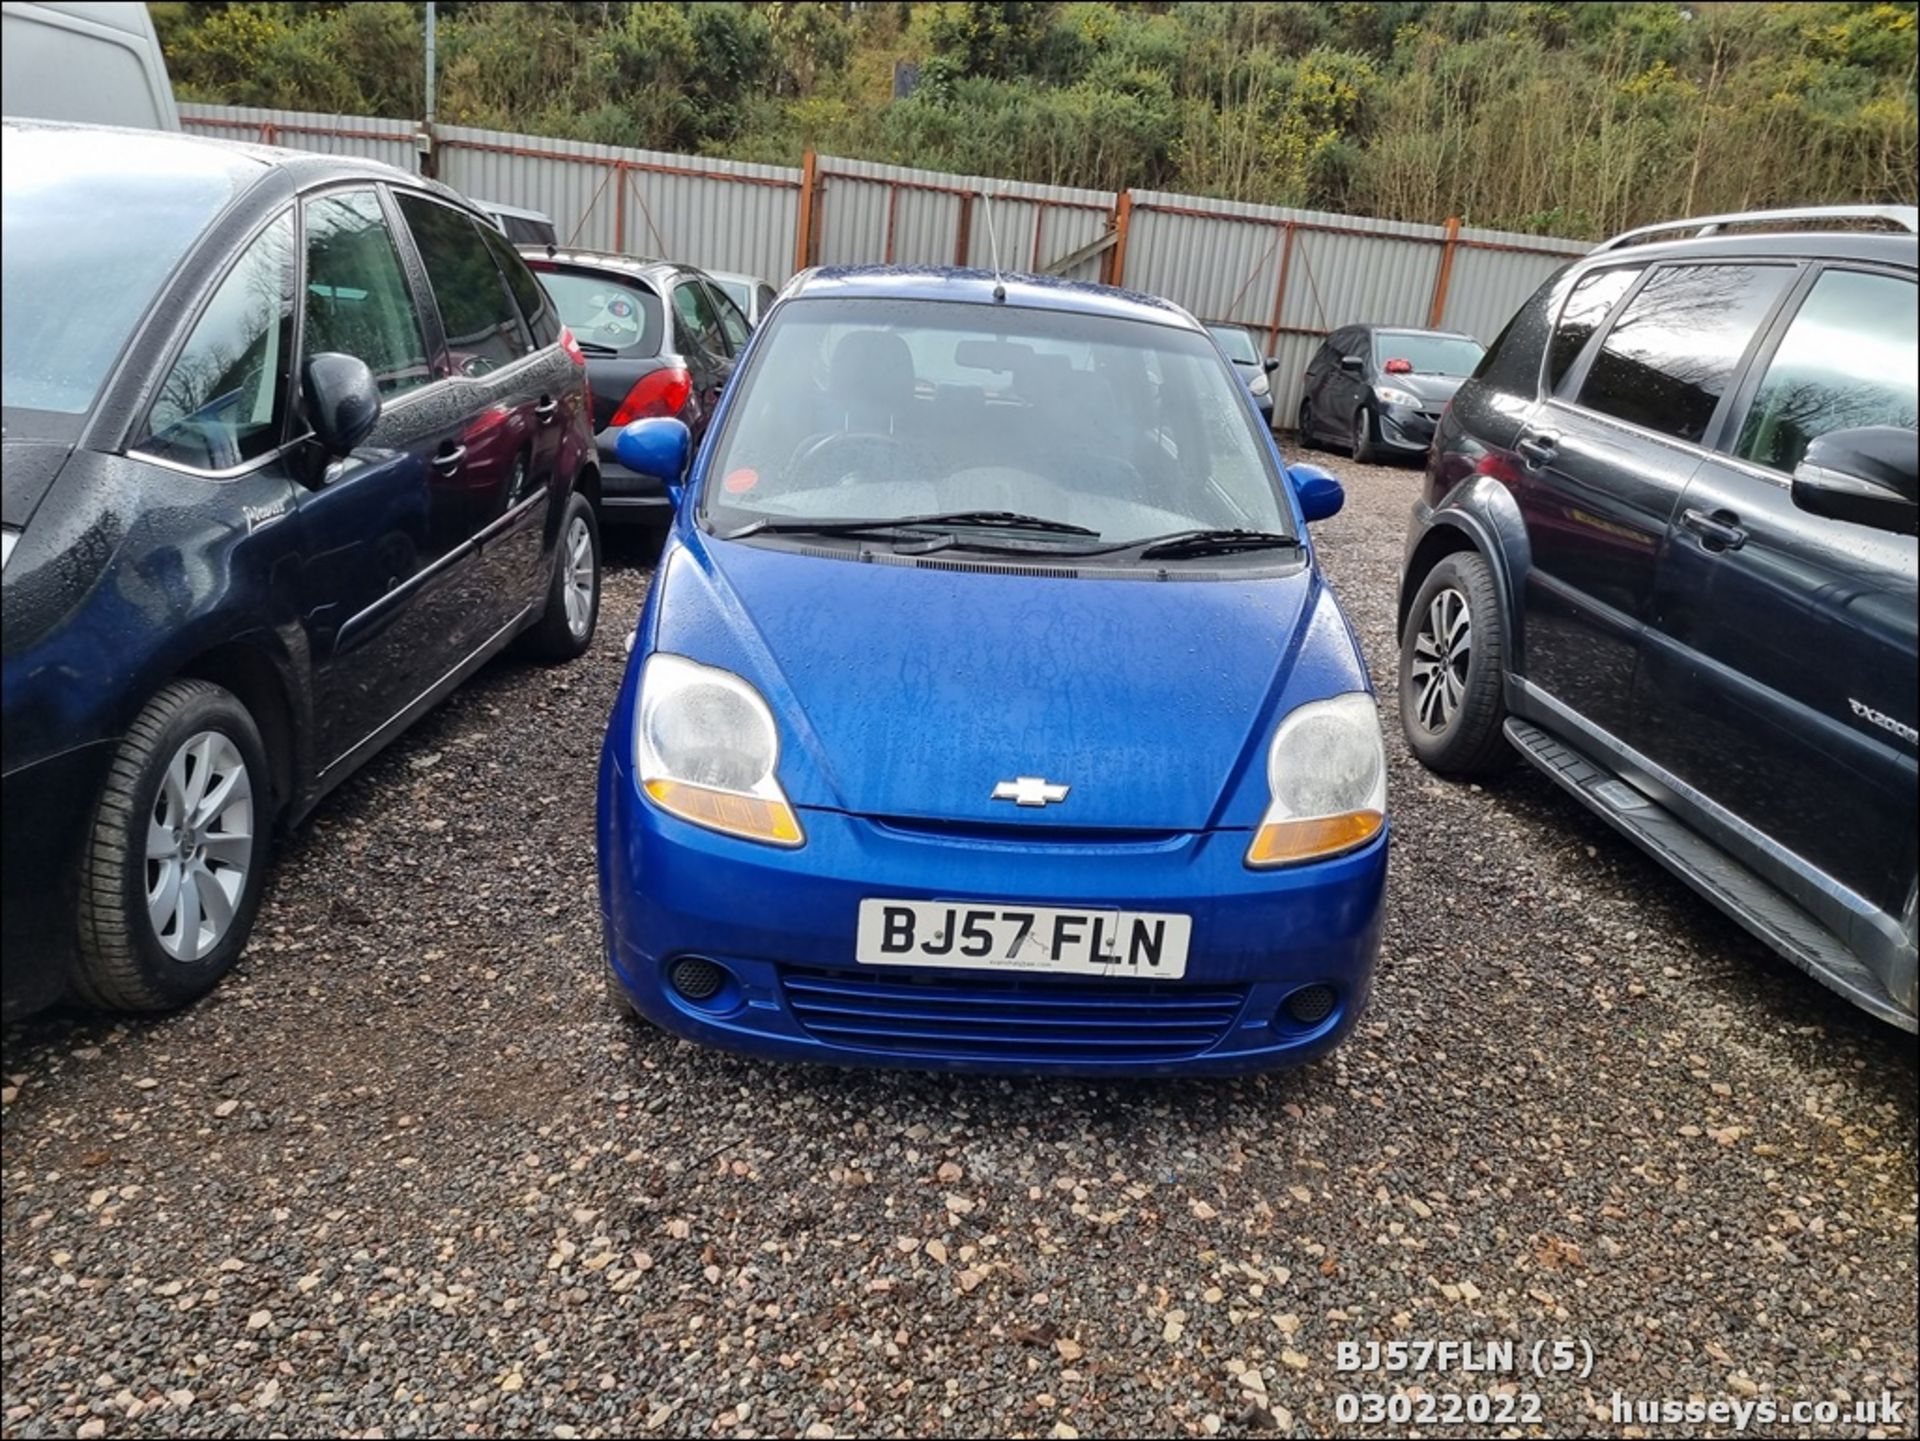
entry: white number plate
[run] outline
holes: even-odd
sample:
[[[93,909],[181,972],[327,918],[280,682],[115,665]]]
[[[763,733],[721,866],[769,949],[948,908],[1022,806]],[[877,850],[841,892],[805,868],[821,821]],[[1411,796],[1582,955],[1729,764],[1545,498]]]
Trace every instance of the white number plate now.
[[[1083,910],[974,903],[866,899],[860,903],[855,957],[860,964],[933,966],[994,971],[1043,972],[1176,980],[1184,976],[1191,928],[1189,915]]]

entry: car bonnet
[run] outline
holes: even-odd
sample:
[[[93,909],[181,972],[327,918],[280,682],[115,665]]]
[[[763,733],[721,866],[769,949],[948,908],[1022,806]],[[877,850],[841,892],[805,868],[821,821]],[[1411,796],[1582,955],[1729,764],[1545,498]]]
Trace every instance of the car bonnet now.
[[[762,690],[781,728],[781,779],[794,803],[866,815],[963,824],[1166,831],[1256,825],[1266,803],[1265,752],[1277,716],[1303,701],[1367,686],[1352,635],[1324,583],[1310,565],[1259,578],[1186,581],[994,573],[986,561],[940,558],[939,566],[862,563],[697,536],[674,549],[662,579],[653,646],[738,672]],[[1030,776],[1070,789],[1064,800],[1034,808],[993,797],[996,786]]]

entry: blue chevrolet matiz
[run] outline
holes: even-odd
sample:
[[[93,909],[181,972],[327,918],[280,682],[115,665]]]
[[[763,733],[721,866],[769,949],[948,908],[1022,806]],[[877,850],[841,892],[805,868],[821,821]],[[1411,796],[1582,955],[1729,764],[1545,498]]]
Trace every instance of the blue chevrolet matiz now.
[[[793,280],[756,334],[696,461],[677,420],[638,420],[619,439],[625,463],[666,483],[678,506],[607,735],[599,781],[599,879],[614,994],[654,1023],[702,1042],[766,1057],[914,1067],[1113,1075],[1239,1073],[1306,1059],[1336,1044],[1365,1008],[1378,949],[1388,846],[1385,764],[1376,706],[1355,637],[1317,565],[1305,525],[1339,509],[1339,484],[1311,467],[1285,468],[1233,368],[1201,326],[1169,303],[1096,286],[958,270],[815,270]]]

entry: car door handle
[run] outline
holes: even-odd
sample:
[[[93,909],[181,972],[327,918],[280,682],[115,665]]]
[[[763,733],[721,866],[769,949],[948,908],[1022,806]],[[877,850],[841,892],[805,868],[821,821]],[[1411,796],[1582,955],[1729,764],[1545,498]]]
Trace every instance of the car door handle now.
[[[456,472],[462,464],[467,453],[467,446],[459,445],[436,454],[431,462],[435,469],[446,475],[450,476]]]
[[[551,396],[543,395],[533,409],[542,424],[552,423],[558,412],[559,402]]]
[[[1690,507],[1682,515],[1682,526],[1699,537],[1704,548],[1715,553],[1738,550],[1747,542],[1749,532],[1738,524],[1738,514],[1723,509],[1710,513]]]
[[[1532,466],[1536,467],[1551,462],[1557,454],[1558,435],[1549,434],[1522,434],[1515,444],[1516,451]]]

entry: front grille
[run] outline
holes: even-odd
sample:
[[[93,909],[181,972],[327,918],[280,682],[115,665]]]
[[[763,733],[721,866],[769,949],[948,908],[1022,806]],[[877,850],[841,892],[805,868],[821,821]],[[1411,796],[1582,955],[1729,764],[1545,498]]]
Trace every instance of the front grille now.
[[[998,977],[907,978],[786,968],[781,980],[791,1012],[813,1037],[833,1045],[888,1054],[995,1060],[1109,1063],[1184,1059],[1208,1050],[1228,1032],[1245,1002],[1245,988],[1137,984],[1039,982]]]

